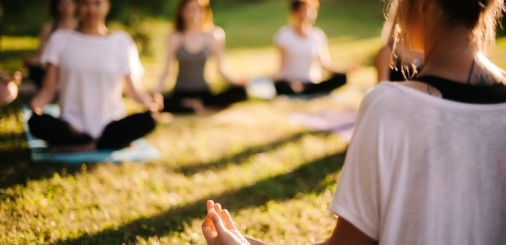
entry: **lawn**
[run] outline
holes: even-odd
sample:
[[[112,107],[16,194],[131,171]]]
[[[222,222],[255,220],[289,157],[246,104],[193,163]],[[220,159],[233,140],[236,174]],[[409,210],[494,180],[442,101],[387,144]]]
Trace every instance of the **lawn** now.
[[[315,112],[340,109],[357,108],[365,90],[373,86],[375,73],[371,65],[371,58],[380,45],[379,35],[382,17],[382,2],[374,0],[354,1],[328,1],[323,1],[318,23],[328,34],[333,58],[337,66],[342,69],[357,67],[350,75],[349,84],[327,97],[310,100],[279,98],[273,101],[250,100],[214,114],[203,116],[164,116],[154,133],[148,135],[147,140],[161,150],[162,159],[145,163],[63,165],[59,164],[35,164],[30,160],[20,120],[20,106],[29,99],[22,96],[13,104],[0,110],[0,244],[204,244],[200,226],[205,213],[205,200],[214,199],[230,210],[242,232],[275,244],[304,244],[327,237],[333,229],[335,218],[327,209],[346,153],[347,141],[335,134],[309,131],[291,120],[290,115],[295,112]],[[278,27],[286,22],[285,4],[278,0],[251,1],[229,4],[217,0],[214,6],[216,23],[227,31],[227,63],[234,75],[248,77],[270,75],[276,66],[276,53],[271,44],[272,36]],[[142,57],[147,73],[145,79],[146,87],[152,86],[162,67],[165,40],[170,30],[170,25],[163,20],[147,19],[142,24],[151,35],[151,52]],[[21,68],[20,58],[25,54],[33,52],[37,43],[34,37],[11,36],[2,38],[2,50],[0,64],[4,70],[11,71]],[[502,67],[506,67],[506,40],[499,40],[498,46],[491,55]],[[207,72],[217,90],[222,83],[211,63]],[[130,99],[126,99],[130,111],[139,110]]]

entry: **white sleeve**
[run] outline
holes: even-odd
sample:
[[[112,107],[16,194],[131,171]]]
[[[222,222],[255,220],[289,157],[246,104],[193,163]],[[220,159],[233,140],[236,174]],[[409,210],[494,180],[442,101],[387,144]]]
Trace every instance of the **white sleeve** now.
[[[59,67],[61,48],[62,50],[63,45],[62,41],[65,37],[61,32],[57,31],[51,35],[45,48],[44,49],[40,59],[42,64],[45,66],[49,63]]]
[[[314,34],[313,34],[316,41],[317,48],[320,52],[324,52],[325,51],[330,57],[330,54],[328,54],[328,38],[324,31],[321,29],[320,28],[316,28]]]
[[[317,38],[319,45],[328,45],[328,38],[324,31],[322,29],[318,28],[317,27],[316,32]]]
[[[140,60],[139,53],[136,45],[132,38],[128,35],[129,34],[124,33],[126,41],[126,54],[127,56],[123,64],[123,75],[128,76],[126,75],[131,75],[134,80],[139,80],[144,74],[144,69]]]
[[[382,169],[379,168],[380,160],[383,149],[384,140],[381,136],[381,124],[377,124],[382,112],[377,108],[382,106],[381,99],[383,93],[378,93],[375,88],[369,92],[364,99],[361,105],[353,137],[347,152],[345,162],[332,200],[329,209],[332,212],[348,221],[368,236],[376,240],[379,238],[380,222],[381,199],[382,177],[380,176]]]
[[[287,41],[287,36],[288,30],[286,26],[282,27],[278,30],[273,39],[275,45],[281,47],[282,47],[286,46]]]

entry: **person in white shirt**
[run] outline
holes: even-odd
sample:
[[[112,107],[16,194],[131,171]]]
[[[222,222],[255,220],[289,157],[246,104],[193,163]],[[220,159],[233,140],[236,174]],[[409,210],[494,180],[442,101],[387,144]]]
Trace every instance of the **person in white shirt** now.
[[[401,83],[381,83],[366,95],[361,105],[354,135],[347,152],[345,161],[334,196],[329,208],[338,217],[337,224],[330,238],[318,244],[503,244],[506,239],[506,146],[506,87],[503,72],[485,57],[486,52],[495,39],[495,26],[504,8],[504,0],[392,0],[391,7],[398,7],[395,22],[397,26],[396,40],[404,40],[409,48],[424,53],[423,68],[413,80]],[[229,214],[218,205],[208,200],[208,214],[201,227],[208,244],[249,244],[233,224]]]
[[[81,151],[99,149],[116,149],[128,146],[132,141],[145,135],[154,129],[155,121],[152,114],[162,109],[161,95],[153,96],[147,93],[141,88],[140,79],[143,74],[143,70],[135,44],[129,35],[122,31],[110,32],[104,23],[110,8],[109,0],[78,0],[78,8],[80,24],[76,30],[58,30],[51,37],[41,58],[42,63],[46,64],[46,74],[42,90],[33,98],[30,104],[34,114],[28,122],[31,132],[36,136],[48,142],[54,151]],[[123,84],[128,94],[146,108],[147,112],[126,116],[122,94]],[[59,120],[43,113],[42,108],[54,98],[56,91],[59,91],[59,102],[61,113]]]
[[[323,30],[314,26],[318,14],[319,4],[319,0],[292,0],[290,4],[290,11],[291,25],[281,27],[276,34],[273,41],[280,52],[280,65],[279,69],[273,77],[277,95],[308,94],[313,94],[328,93],[346,83],[346,74],[338,72],[333,66],[328,49],[327,37]],[[322,72],[322,68],[332,74],[328,80],[323,80]]]
[[[50,14],[53,19],[51,23],[47,23],[43,25],[40,32],[38,49],[36,54],[25,57],[23,61],[29,72],[28,77],[39,89],[42,87],[42,82],[45,71],[40,59],[51,35],[57,30],[64,30],[75,29],[77,26],[77,22],[75,18],[76,6],[76,0],[51,0],[49,7]]]
[[[18,87],[21,82],[21,74],[20,72],[16,72],[13,76],[9,76],[0,71],[0,108],[7,105],[16,99],[18,94]]]

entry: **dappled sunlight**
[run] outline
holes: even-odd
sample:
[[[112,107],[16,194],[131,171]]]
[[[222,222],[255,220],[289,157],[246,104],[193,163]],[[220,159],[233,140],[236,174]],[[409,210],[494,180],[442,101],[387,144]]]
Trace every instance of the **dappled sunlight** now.
[[[504,38],[499,38],[497,41],[496,47],[493,48],[490,52],[490,56],[491,60],[497,64],[501,69],[506,70],[506,38],[502,37]]]
[[[223,109],[199,115],[160,114],[156,130],[144,138],[161,152],[161,159],[142,163],[127,162],[119,164],[108,163],[68,165],[47,163],[38,165],[32,162],[23,130],[20,109],[30,96],[20,96],[15,103],[0,110],[0,225],[0,244],[201,244],[205,241],[200,232],[200,225],[206,213],[205,201],[213,198],[231,211],[242,233],[278,244],[305,244],[328,237],[335,224],[335,217],[327,210],[341,169],[349,142],[338,134],[329,130],[310,129],[305,125],[292,119],[294,114],[319,115],[323,113],[349,111],[355,113],[367,91],[376,85],[376,73],[372,59],[382,44],[379,37],[383,18],[382,1],[365,0],[361,1],[322,1],[322,8],[316,25],[322,27],[329,37],[329,50],[336,68],[347,72],[347,84],[334,90],[330,95],[316,97],[280,96],[268,101],[252,98]],[[272,35],[287,22],[288,7],[286,3],[278,0],[263,1],[215,1],[215,22],[227,32],[225,63],[233,77],[249,80],[273,75],[279,66],[278,51],[273,45]],[[140,24],[140,31],[150,37],[141,58],[145,71],[143,86],[151,90],[158,81],[166,58],[167,38],[172,29],[171,23],[162,18],[148,18]],[[1,41],[0,68],[8,72],[23,70],[21,59],[26,54],[35,52],[38,38],[26,36],[2,36]],[[210,59],[205,72],[213,91],[220,91],[227,85],[217,71],[215,59]],[[506,68],[506,38],[500,38],[495,49],[491,53],[491,58],[502,68]],[[128,97],[124,99],[128,113],[144,111],[143,107]],[[176,80],[176,72],[171,72],[164,91],[170,92]],[[171,71],[178,70],[175,64]]]

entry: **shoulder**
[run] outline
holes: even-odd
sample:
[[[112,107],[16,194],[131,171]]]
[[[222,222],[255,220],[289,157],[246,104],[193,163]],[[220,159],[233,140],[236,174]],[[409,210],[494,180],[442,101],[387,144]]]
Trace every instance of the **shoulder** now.
[[[183,42],[184,38],[183,33],[179,32],[180,31],[177,31],[170,33],[167,40],[167,43],[169,50],[174,50],[180,47]]]
[[[414,110],[418,111],[425,110],[432,110],[438,107],[439,100],[442,100],[440,93],[436,90],[432,90],[424,83],[412,81],[402,82],[389,82],[385,81],[377,85],[366,94],[361,104],[361,109],[369,113],[374,117],[389,118],[384,115],[392,115],[391,121],[398,121],[398,115],[411,114]]]
[[[312,35],[316,37],[317,38],[325,40],[327,39],[327,35],[326,34],[321,28],[317,27],[313,27],[312,31]]]
[[[288,26],[283,26],[279,28],[274,37],[274,42],[280,45],[286,44],[287,40],[289,40],[292,38],[294,31],[292,27]]]
[[[132,37],[126,32],[122,30],[117,30],[119,31],[114,31],[110,33],[110,37],[127,43],[133,43],[134,41]]]
[[[126,32],[121,30],[119,31],[115,31],[111,33],[110,32],[109,38],[113,43],[119,47],[124,50],[131,50],[129,51],[136,50],[137,52],[137,45],[132,37]]]
[[[397,108],[399,104],[402,104],[402,106],[408,106],[409,103],[399,103],[400,101],[407,102],[411,101],[409,93],[405,93],[405,89],[410,89],[404,87],[406,86],[397,83],[387,82],[382,82],[371,89],[367,92],[362,101],[361,106],[361,110],[378,112],[378,113],[382,114],[386,112],[392,111],[392,108]]]
[[[73,35],[75,31],[74,30],[70,30],[58,29],[59,30],[55,30],[50,36],[50,39],[53,40],[65,40],[69,38]]]
[[[53,28],[53,23],[49,22],[42,25],[41,29],[41,33],[44,37],[44,35],[47,36],[52,32]]]
[[[287,35],[293,33],[294,29],[290,26],[285,25],[285,26],[280,27],[276,33],[277,36]]]
[[[176,31],[177,32],[171,32],[173,33],[169,34],[169,37],[168,38],[169,42],[181,42],[183,39],[183,33]]]
[[[479,69],[482,74],[487,74],[485,75],[479,75],[474,77],[479,77],[479,78],[475,80],[489,80],[484,83],[490,83],[499,82],[505,84],[504,72],[505,71],[500,68],[489,59],[481,52],[480,52],[476,55],[477,57],[477,61]]]
[[[224,29],[220,27],[216,26],[215,26],[213,30],[212,29],[211,34],[214,40],[218,41],[222,41],[225,40],[226,36]]]

